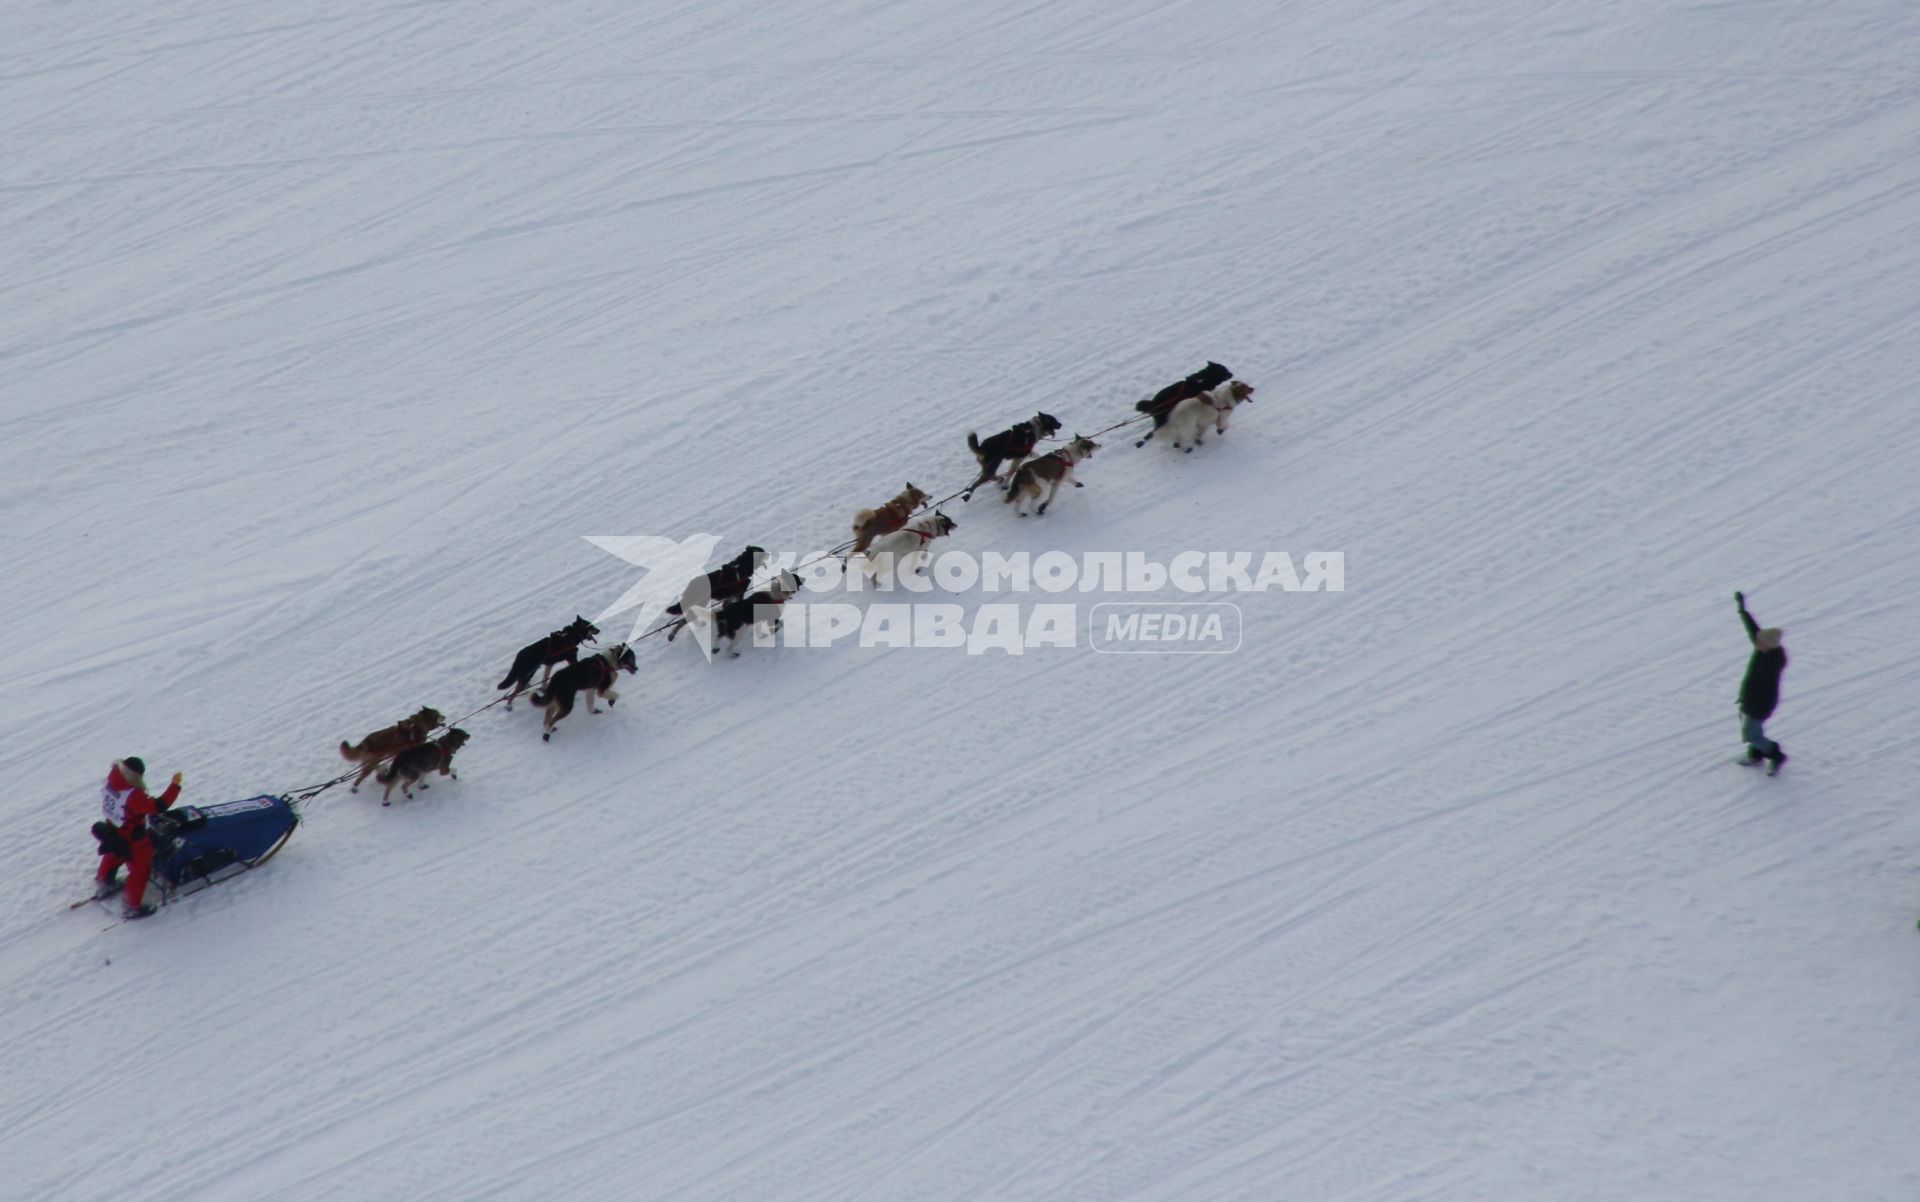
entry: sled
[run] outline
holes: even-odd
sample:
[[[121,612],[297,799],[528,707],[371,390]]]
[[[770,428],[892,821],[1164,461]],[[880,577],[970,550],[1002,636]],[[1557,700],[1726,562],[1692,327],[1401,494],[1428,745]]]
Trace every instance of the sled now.
[[[207,806],[178,806],[148,819],[148,830],[155,844],[151,883],[159,886],[166,901],[187,896],[263,864],[282,848],[300,820],[288,797],[265,795]]]

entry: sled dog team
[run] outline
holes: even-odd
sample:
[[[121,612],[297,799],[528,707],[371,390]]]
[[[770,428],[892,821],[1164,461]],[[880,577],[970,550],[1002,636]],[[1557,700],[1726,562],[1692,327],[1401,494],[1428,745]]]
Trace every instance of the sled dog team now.
[[[601,631],[578,614],[572,622],[520,650],[496,688],[506,690],[506,709],[526,691],[544,711],[542,739],[550,742],[556,726],[571,713],[584,692],[590,714],[599,714],[596,699],[615,705],[618,673],[638,674],[635,654],[625,642],[582,656]],[[1083,487],[1073,474],[1101,445],[1077,433],[1059,449],[1036,455],[1040,442],[1057,436],[1063,425],[1042,411],[983,440],[972,431],[965,438],[980,473],[960,494],[963,502],[988,481],[1003,481],[1002,498],[1021,517],[1044,515],[1064,484]],[[716,649],[723,641],[731,657],[738,634],[751,628],[773,633],[780,629],[780,607],[802,587],[794,572],[782,568],[762,590],[748,592],[766,549],[751,544],[726,563],[691,580],[667,613],[680,620],[667,630],[670,642],[686,624],[710,630]],[[142,900],[151,853],[141,831],[146,816],[167,810],[180,793],[180,773],[159,798],[144,793],[144,764],[135,756],[116,762],[102,791],[105,820],[94,825],[102,854],[94,897],[106,898],[121,887],[116,875],[123,865],[131,867],[125,883],[127,917],[142,917],[155,911]],[[446,717],[429,706],[338,750],[360,768],[352,777],[352,793],[371,775],[383,786],[383,805],[398,784],[408,799],[436,773],[456,780],[452,760],[471,735],[455,726],[434,738]],[[931,495],[909,482],[901,492],[880,506],[856,511],[843,569],[859,557],[861,570],[872,577],[887,568],[925,572],[933,542],[952,533],[958,524],[937,509],[923,514]],[[1153,422],[1136,447],[1160,436],[1188,454],[1203,444],[1208,428],[1224,436],[1233,408],[1251,401],[1255,389],[1211,360],[1201,369],[1135,404]],[[1754,649],[1738,700],[1747,764],[1766,764],[1771,775],[1789,758],[1763,730],[1778,700],[1780,677],[1787,663],[1781,630],[1759,627],[1736,592],[1739,614]]]
[[[615,705],[618,673],[638,674],[634,651],[625,643],[582,655],[601,631],[578,614],[570,624],[521,649],[496,687],[505,690],[507,710],[525,692],[544,710],[542,739],[547,742],[584,693],[589,713],[598,715],[597,699]],[[970,431],[965,441],[980,470],[960,496],[967,501],[984,483],[1003,481],[1002,498],[1019,517],[1044,515],[1064,484],[1083,487],[1075,472],[1101,445],[1077,434],[1057,450],[1036,454],[1041,442],[1059,435],[1063,424],[1051,414],[1042,412],[984,439]],[[780,607],[801,589],[799,577],[784,568],[759,591],[748,592],[766,549],[750,544],[732,559],[690,581],[667,614],[679,620],[667,631],[671,642],[685,625],[710,633],[714,646],[737,658],[736,640],[747,630],[778,632]],[[354,793],[370,774],[384,787],[383,805],[397,785],[409,799],[435,773],[455,779],[452,758],[471,736],[457,728],[432,738],[445,719],[436,709],[423,708],[414,715],[367,735],[358,745],[342,741],[340,755],[361,767],[351,783]],[[940,510],[921,513],[933,498],[910,482],[885,504],[856,511],[843,568],[858,560],[861,571],[872,578],[887,570],[924,572],[932,557],[932,543],[953,533],[958,523]],[[1232,408],[1251,399],[1254,389],[1211,360],[1203,369],[1138,402],[1135,409],[1152,417],[1154,427],[1136,446],[1167,429],[1175,446],[1189,452],[1200,443],[1207,425],[1223,435]]]

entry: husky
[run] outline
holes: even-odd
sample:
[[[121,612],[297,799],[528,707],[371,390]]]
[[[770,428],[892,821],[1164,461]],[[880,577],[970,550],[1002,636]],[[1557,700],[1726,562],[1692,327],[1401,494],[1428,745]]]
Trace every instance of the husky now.
[[[563,661],[570,665],[576,663],[581,644],[593,642],[600,632],[594,624],[577,614],[575,620],[567,626],[520,650],[506,676],[495,687],[512,690],[506,699],[506,708],[510,713],[515,699],[529,687],[535,670],[541,670],[541,686],[548,684],[553,667]]]
[[[601,712],[594,704],[595,697],[606,700],[611,707],[619,697],[612,687],[620,670],[637,675],[637,663],[633,652],[627,644],[621,642],[555,672],[548,686],[531,694],[532,703],[546,707],[542,741],[549,741],[556,725],[573,711],[576,693],[588,692],[589,713],[597,714]]]
[[[1233,371],[1218,363],[1209,360],[1202,369],[1162,389],[1153,396],[1136,403],[1135,410],[1152,416],[1155,431],[1165,425],[1173,410],[1183,401],[1220,386],[1233,378]],[[1144,437],[1136,446],[1146,442]]]
[[[719,649],[721,640],[725,641],[729,657],[738,657],[740,653],[734,646],[739,633],[748,628],[763,629],[769,637],[781,628],[780,606],[803,587],[799,578],[793,571],[782,569],[767,588],[728,602],[713,612],[715,650]]]
[[[1250,403],[1255,388],[1235,379],[1176,405],[1163,430],[1151,431],[1141,443],[1158,433],[1171,437],[1174,447],[1183,449],[1190,454],[1194,448],[1203,444],[1206,426],[1212,425],[1217,434],[1224,435],[1231,411],[1240,403]]]
[[[412,786],[416,784],[423,790],[430,786],[420,778],[434,772],[458,780],[451,768],[452,757],[470,738],[468,732],[454,727],[437,739],[405,750],[396,755],[388,766],[376,774],[376,781],[384,785],[383,805],[390,805],[390,794],[395,784],[401,784],[404,798],[413,799]]]
[[[1075,488],[1085,487],[1073,477],[1074,467],[1098,449],[1099,444],[1077,434],[1066,447],[1030,461],[1016,472],[1009,484],[1004,500],[1016,504],[1016,516],[1027,516],[1025,509],[1027,503],[1040,496],[1044,486],[1047,498],[1038,505],[1035,515],[1043,515],[1063,482],[1072,482]]]
[[[410,717],[366,736],[357,747],[343,740],[340,745],[341,757],[361,765],[349,791],[357,793],[359,784],[376,771],[385,759],[397,753],[426,742],[431,730],[444,722],[444,715],[430,707],[424,707]]]
[[[967,445],[978,461],[981,470],[977,479],[962,492],[962,501],[969,501],[973,492],[980,486],[1000,474],[1001,463],[1006,462],[1009,478],[1032,453],[1040,439],[1057,433],[1062,427],[1058,419],[1039,411],[1035,417],[981,441],[975,431],[967,435]]]
[[[876,539],[860,567],[870,577],[875,577],[890,562],[897,573],[912,564],[916,573],[923,573],[931,557],[931,544],[937,539],[949,535],[958,525],[949,516],[937,511],[915,519],[899,530]]]
[[[855,539],[847,558],[865,553],[876,537],[899,531],[915,511],[930,500],[929,495],[908,482],[904,490],[882,506],[872,509],[862,509],[855,514],[852,527]]]
[[[765,548],[749,545],[740,554],[721,566],[689,582],[682,594],[680,601],[666,610],[667,614],[681,617],[682,621],[668,630],[668,642],[673,641],[682,626],[698,617],[705,617],[715,608],[730,600],[744,595],[751,581],[758,559],[766,554]]]

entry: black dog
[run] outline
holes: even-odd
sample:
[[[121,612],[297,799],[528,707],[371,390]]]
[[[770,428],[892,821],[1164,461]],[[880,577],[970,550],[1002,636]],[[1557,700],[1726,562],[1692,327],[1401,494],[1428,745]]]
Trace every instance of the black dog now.
[[[1040,439],[1057,433],[1062,427],[1058,419],[1040,411],[1035,417],[981,441],[973,431],[967,435],[967,444],[979,463],[981,471],[978,478],[962,492],[962,501],[969,501],[973,491],[999,474],[1001,463],[1007,462],[1009,478],[1033,451]]]
[[[588,693],[589,713],[600,713],[593,703],[596,696],[613,705],[619,695],[611,688],[620,670],[637,675],[637,660],[627,644],[620,643],[557,671],[547,687],[530,695],[533,702],[546,707],[542,741],[550,741],[554,727],[572,711],[576,694],[583,691]]]
[[[382,805],[390,805],[391,788],[400,783],[406,798],[413,798],[412,787],[416,784],[423,789],[430,787],[422,778],[435,771],[456,780],[458,775],[451,770],[452,757],[470,738],[469,732],[453,727],[438,739],[406,750],[395,756],[388,767],[377,773],[376,780],[385,786]]]
[[[713,611],[715,648],[719,648],[720,640],[725,640],[730,657],[738,657],[740,652],[733,647],[740,632],[753,624],[766,623],[769,634],[777,633],[781,625],[779,610],[786,600],[798,592],[801,586],[799,578],[792,571],[782,570],[767,588],[728,602]]]
[[[1135,410],[1153,416],[1155,431],[1164,426],[1173,410],[1181,401],[1197,396],[1233,379],[1233,371],[1218,363],[1209,360],[1203,369],[1157,392],[1153,397],[1136,403]]]
[[[743,596],[751,581],[758,557],[766,554],[764,548],[749,545],[733,559],[689,583],[683,592],[681,600],[666,610],[668,615],[684,617],[689,606],[701,606],[716,609],[728,601]],[[684,624],[684,620],[669,630],[668,641],[672,641]]]
[[[575,620],[567,626],[524,648],[517,654],[508,673],[496,688],[511,688],[506,707],[509,712],[515,698],[529,686],[536,669],[541,670],[541,685],[547,684],[554,666],[563,660],[570,665],[576,663],[580,646],[595,639],[600,632],[591,622],[577,615]]]

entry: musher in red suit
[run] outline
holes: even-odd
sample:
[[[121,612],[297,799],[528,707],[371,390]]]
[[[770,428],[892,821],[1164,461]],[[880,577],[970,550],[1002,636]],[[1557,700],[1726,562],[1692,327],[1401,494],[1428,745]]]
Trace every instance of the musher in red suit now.
[[[125,858],[115,854],[103,854],[96,878],[96,897],[104,899],[114,893],[114,875],[124,863],[130,866],[125,884],[124,905],[126,916],[136,918],[152,914],[155,908],[144,904],[144,894],[151,868],[153,846],[145,827],[148,817],[170,808],[180,795],[182,773],[175,773],[167,789],[157,798],[147,795],[144,786],[144,762],[138,757],[128,757],[114,763],[102,788],[102,809],[105,820],[116,828],[131,850]]]

